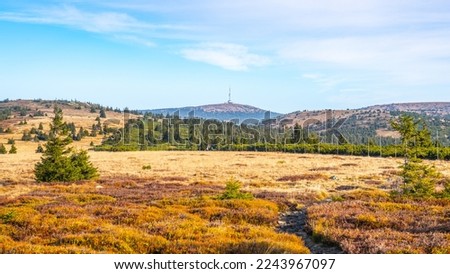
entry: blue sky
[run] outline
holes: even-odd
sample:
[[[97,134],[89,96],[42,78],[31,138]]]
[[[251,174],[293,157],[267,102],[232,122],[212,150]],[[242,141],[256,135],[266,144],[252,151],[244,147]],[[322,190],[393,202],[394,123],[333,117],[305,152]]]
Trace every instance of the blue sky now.
[[[0,98],[61,98],[95,102],[115,107],[138,109],[170,107],[226,102],[229,86],[232,90],[233,101],[285,113],[303,109],[352,108],[384,103],[428,101],[450,101],[450,2],[442,0],[333,0],[283,0],[231,1],[181,0],[166,1],[138,0],[84,0],[40,1],[2,0],[0,6]]]

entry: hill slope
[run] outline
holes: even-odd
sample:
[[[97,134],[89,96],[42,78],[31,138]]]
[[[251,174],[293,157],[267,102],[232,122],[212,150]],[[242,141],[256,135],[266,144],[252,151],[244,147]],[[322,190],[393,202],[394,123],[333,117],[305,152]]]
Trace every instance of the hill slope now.
[[[333,126],[337,121],[342,120],[342,124],[339,128],[348,138],[351,143],[367,143],[369,138],[377,142],[389,142],[389,138],[398,136],[390,127],[390,121],[405,112],[418,118],[424,119],[429,126],[434,139],[438,140],[445,145],[450,145],[450,102],[431,102],[429,103],[411,103],[378,105],[350,110],[333,110],[299,111],[283,115],[278,113],[270,113],[271,118],[275,118],[283,125],[291,127],[297,124],[317,132],[323,131],[326,127],[326,121],[330,119]],[[106,109],[106,118],[101,118],[101,124],[115,128],[123,126],[123,114],[110,108],[106,108],[96,104],[74,101],[61,100],[57,101],[45,100],[7,100],[0,101],[0,143],[6,143],[7,139],[12,137],[19,139],[24,131],[37,128],[41,121],[46,129],[53,114],[53,106],[56,102],[63,109],[65,118],[67,122],[75,124],[77,128],[82,127],[90,130],[99,115],[100,109]],[[233,103],[223,103],[192,107],[172,108],[148,110],[143,111],[161,115],[173,114],[179,110],[180,117],[194,116],[206,119],[230,120],[237,119],[241,122],[247,119],[253,119],[262,120],[267,118],[268,111],[252,106]],[[8,128],[12,130],[13,135],[1,133]],[[92,139],[96,143],[100,142],[101,136]],[[28,121],[27,125],[20,125],[24,120]]]
[[[401,103],[395,104],[377,105],[364,108],[362,109],[373,110],[397,111],[406,112],[414,112],[426,114],[431,115],[450,115],[450,102],[424,102],[420,103]]]
[[[90,143],[100,144],[104,135],[100,132],[105,130],[109,133],[116,128],[122,127],[124,123],[124,115],[117,110],[113,111],[112,109],[96,104],[83,102],[63,100],[38,100],[8,100],[0,101],[0,144],[6,144],[9,139],[14,139],[20,152],[26,150],[34,151],[39,144],[45,141],[41,139],[35,140],[36,130],[42,125],[42,133],[48,133],[51,121],[54,116],[53,111],[55,104],[62,108],[65,122],[74,124],[76,134],[80,132],[81,128],[89,133],[79,141],[73,143],[73,147],[86,149],[90,147]],[[22,141],[23,133],[30,133],[31,141]],[[106,118],[100,118],[100,109],[105,110]],[[136,117],[136,116],[130,113],[130,117]],[[94,130],[98,134],[91,134]]]
[[[338,121],[343,121],[340,130],[346,133],[357,142],[367,142],[367,136],[380,137],[398,137],[390,126],[390,121],[398,117],[403,113],[407,113],[417,118],[421,118],[426,122],[430,129],[434,138],[447,145],[450,145],[450,103],[446,102],[431,102],[427,103],[409,103],[378,105],[358,109],[348,110],[330,110],[308,111],[299,111],[280,116],[278,119],[283,120],[286,125],[291,126],[298,124],[304,127],[311,127],[314,129],[324,129],[327,120],[331,120],[332,126]]]

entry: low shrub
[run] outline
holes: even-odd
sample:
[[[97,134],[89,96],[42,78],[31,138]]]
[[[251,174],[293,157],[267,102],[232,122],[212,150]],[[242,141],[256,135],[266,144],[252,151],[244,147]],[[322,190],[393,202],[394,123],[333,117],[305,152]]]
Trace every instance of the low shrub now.
[[[227,182],[225,190],[223,194],[219,196],[219,199],[223,200],[232,199],[252,199],[254,198],[252,194],[250,193],[241,192],[241,183],[235,180],[231,180]]]

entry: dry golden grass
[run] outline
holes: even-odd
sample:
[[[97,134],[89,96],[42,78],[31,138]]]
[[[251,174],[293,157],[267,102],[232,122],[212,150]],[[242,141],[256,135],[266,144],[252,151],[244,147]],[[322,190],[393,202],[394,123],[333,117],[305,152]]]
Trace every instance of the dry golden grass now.
[[[196,253],[268,253],[302,253],[307,251],[300,239],[294,236],[276,233],[275,228],[278,212],[289,206],[300,208],[312,202],[333,200],[342,202],[317,204],[310,209],[310,221],[316,237],[338,243],[348,252],[364,253],[377,252],[448,253],[448,232],[430,230],[419,234],[411,232],[419,224],[437,224],[448,219],[448,206],[433,207],[441,213],[431,215],[422,210],[399,207],[393,202],[388,203],[388,192],[398,179],[394,172],[401,163],[402,159],[350,157],[272,153],[236,152],[170,152],[166,151],[146,152],[90,152],[92,162],[99,168],[101,176],[98,181],[73,184],[36,184],[33,178],[33,166],[40,158],[31,142],[16,142],[20,152],[15,155],[0,155],[0,235],[0,252],[15,253]],[[245,190],[250,191],[262,200],[228,202],[210,199],[223,191],[225,183],[231,178],[241,181]],[[433,162],[439,170],[448,176],[449,162]],[[399,230],[392,224],[399,219],[404,220]],[[385,248],[379,249],[376,243],[382,243]],[[202,244],[208,238],[208,245]],[[152,242],[150,246],[141,243]]]
[[[278,218],[278,205],[267,200],[223,200],[215,199],[222,189],[168,183],[164,184],[152,183],[145,180],[102,180],[102,188],[95,182],[67,184],[32,185],[29,192],[14,196],[0,195],[0,253],[131,253],[135,254],[162,253],[310,253],[300,238],[290,235],[276,232],[275,228]]]
[[[188,152],[166,151],[130,152],[113,153],[109,152],[94,152],[89,152],[92,161],[99,169],[102,178],[138,178],[160,183],[171,182],[178,182],[184,184],[197,184],[201,185],[216,184],[224,186],[225,182],[231,178],[241,181],[247,190],[260,191],[293,192],[334,192],[342,186],[349,186],[349,189],[388,189],[399,179],[394,173],[402,163],[402,159],[353,157],[338,157],[326,155],[306,155],[275,153],[234,152]],[[19,153],[15,155],[0,155],[0,181],[19,183],[18,187],[24,183],[34,183],[33,174],[34,164],[39,161],[40,155],[35,153],[37,143],[16,141]],[[432,162],[444,175],[449,176],[450,162]],[[80,142],[72,143],[76,148],[88,148],[91,139],[87,138]],[[393,167],[387,171],[386,167]]]
[[[92,161],[100,170],[101,178],[128,177],[146,179],[156,182],[176,182],[201,185],[216,184],[223,185],[229,178],[234,178],[244,183],[244,188],[261,192],[268,191],[272,192],[301,193],[307,192],[318,193],[323,197],[340,189],[389,189],[398,179],[398,168],[402,163],[401,159],[322,155],[240,152],[175,152],[159,151],[157,152],[125,152],[121,153],[99,152],[90,152]],[[9,138],[15,138],[18,155],[0,155],[0,181],[18,183],[17,188],[23,188],[23,183],[28,184],[34,182],[32,170],[41,155],[34,153],[39,143],[20,141],[23,131],[38,127],[41,121],[47,131],[53,115],[53,109],[40,102],[20,100],[6,104],[24,106],[34,110],[38,109],[47,115],[43,117],[26,117],[28,125],[18,125],[25,117],[17,117],[0,122],[3,128],[11,127],[15,134],[0,134],[0,143],[6,144]],[[90,112],[89,105],[71,102],[62,105],[65,121],[75,123],[77,127],[91,128],[99,114]],[[90,143],[101,144],[102,135],[94,138],[88,137],[79,142],[73,142],[75,149],[89,149]],[[111,123],[111,127],[123,126],[123,114],[107,111],[106,118],[101,122],[110,121],[119,122],[119,124]],[[450,177],[450,166],[449,162],[432,162],[445,176]],[[4,192],[0,187],[0,193]],[[6,145],[8,151],[10,146]]]

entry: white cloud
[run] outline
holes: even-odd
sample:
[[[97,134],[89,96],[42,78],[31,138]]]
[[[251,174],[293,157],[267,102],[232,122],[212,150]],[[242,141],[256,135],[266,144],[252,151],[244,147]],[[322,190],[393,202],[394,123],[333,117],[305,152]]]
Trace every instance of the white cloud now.
[[[337,38],[306,39],[290,43],[280,48],[279,55],[282,59],[293,60],[301,64],[315,64],[323,69],[355,71],[364,71],[374,74],[382,73],[386,75],[385,81],[389,81],[404,85],[439,83],[450,83],[450,79],[446,76],[450,68],[448,61],[450,57],[450,32],[444,31],[432,32],[399,33],[394,35],[357,36]]]
[[[263,66],[269,63],[268,58],[258,55],[249,52],[247,47],[241,45],[224,43],[204,43],[192,48],[185,49],[181,52],[184,57],[190,60],[207,63],[208,64],[218,66],[227,70],[242,71],[248,70],[250,67],[259,66]]]
[[[155,46],[155,39],[160,39],[164,49],[179,53],[187,59],[221,67],[228,70],[241,71],[275,62],[283,69],[314,73],[304,73],[303,78],[315,83],[324,90],[366,87],[382,83],[386,86],[409,87],[413,85],[450,85],[448,74],[450,70],[450,6],[447,0],[363,0],[283,0],[235,1],[179,0],[157,2],[141,0],[76,1],[62,0],[68,5],[24,10],[20,12],[0,13],[0,20],[60,25],[92,32],[106,34],[115,39],[150,47]],[[223,41],[231,43],[200,43],[204,41]],[[180,45],[194,44],[190,48],[180,49]],[[253,52],[264,52],[269,58]]]
[[[244,38],[258,36],[265,39],[269,33],[277,36],[288,35],[300,31],[313,33],[317,31],[332,33],[336,31],[343,33],[355,30],[370,30],[382,28],[389,30],[393,27],[409,27],[414,24],[444,24],[450,22],[450,12],[447,0],[431,0],[427,1],[419,0],[366,0],[362,1],[350,0],[277,0],[240,1],[176,0],[155,4],[151,1],[129,1],[111,0],[104,5],[111,7],[134,11],[162,14],[169,18],[212,26],[215,31],[220,30],[223,35]]]
[[[388,83],[404,85],[449,83],[450,79],[446,76],[450,68],[448,61],[450,57],[450,32],[448,27],[450,23],[450,5],[444,0],[432,0],[428,1],[416,0],[367,0],[363,1],[345,0],[284,0],[234,1],[176,0],[159,5],[146,1],[124,1],[112,0],[109,4],[126,10],[141,11],[160,14],[177,22],[188,22],[205,28],[194,36],[189,36],[189,41],[228,41],[266,52],[270,52],[272,62],[288,63],[306,71],[312,69],[325,74],[331,70],[336,70],[331,75],[337,75],[339,70],[362,72],[375,75],[376,81],[383,80]],[[249,54],[247,49],[239,50],[205,44],[196,47],[183,50],[182,53],[186,58],[234,70],[245,70],[252,66],[252,58],[246,58]],[[323,78],[321,85],[330,87],[345,81],[352,81],[352,77]]]
[[[92,32],[120,32],[131,31],[146,28],[150,28],[151,26],[140,22],[125,13],[111,12],[85,12],[71,6],[64,6],[62,7],[54,8],[38,9],[27,12],[17,13],[4,13],[0,14],[0,19],[19,22],[62,25]]]
[[[65,5],[63,6],[30,9],[19,12],[0,12],[0,20],[5,21],[54,25],[58,25],[90,32],[109,35],[118,40],[135,43],[150,47],[155,45],[151,39],[164,37],[175,36],[177,32],[183,32],[191,29],[191,27],[183,25],[160,24],[139,20],[129,14],[122,12],[97,10],[93,11],[82,10],[74,6]]]

